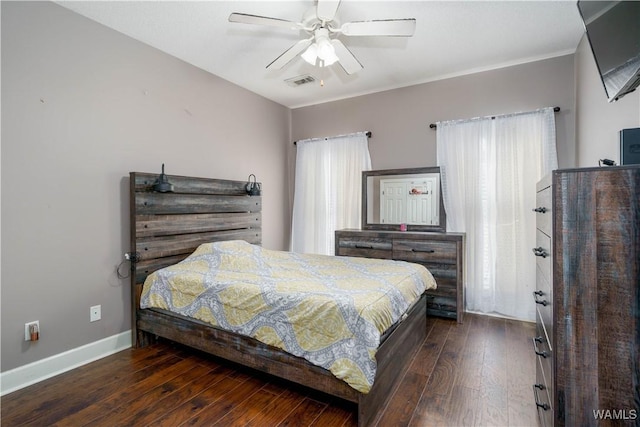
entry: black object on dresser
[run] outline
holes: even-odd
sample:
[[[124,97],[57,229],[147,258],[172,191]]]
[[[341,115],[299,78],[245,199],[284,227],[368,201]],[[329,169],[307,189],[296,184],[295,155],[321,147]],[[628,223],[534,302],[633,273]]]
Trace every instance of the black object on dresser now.
[[[536,300],[538,311],[537,336],[534,340],[534,349],[538,355],[537,378],[534,392],[542,426],[640,425],[640,166],[619,167],[574,169],[555,171],[539,183],[537,208],[544,208],[545,212],[538,211],[538,242],[534,252],[538,257]]]
[[[640,128],[633,128],[631,129],[624,129],[620,131],[620,164],[625,165],[640,164]]]
[[[427,291],[427,314],[456,319],[461,323],[463,319],[464,305],[464,267],[465,233],[411,232],[371,230],[353,230],[336,230],[335,235],[335,254],[339,256],[349,256],[401,260],[421,264],[428,268],[436,280],[437,289]]]

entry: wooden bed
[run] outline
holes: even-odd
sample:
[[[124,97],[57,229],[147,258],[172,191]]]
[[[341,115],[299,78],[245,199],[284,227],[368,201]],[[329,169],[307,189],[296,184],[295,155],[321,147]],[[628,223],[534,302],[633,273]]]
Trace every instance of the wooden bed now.
[[[145,277],[156,270],[176,263],[189,256],[201,243],[241,239],[254,244],[261,244],[261,196],[247,196],[245,189],[246,182],[177,176],[167,176],[174,189],[173,193],[154,192],[152,188],[159,174],[130,172],[130,199],[132,266],[132,334],[134,347],[143,347],[155,341],[158,336],[198,349],[219,357],[265,372],[355,403],[357,408],[359,426],[372,425],[380,411],[384,409],[388,397],[392,394],[418,347],[426,337],[426,300],[424,295],[413,307],[406,318],[385,334],[376,356],[378,366],[373,387],[368,394],[360,393],[326,370],[300,358],[246,336],[238,335],[180,315],[156,309],[140,309],[140,297]]]

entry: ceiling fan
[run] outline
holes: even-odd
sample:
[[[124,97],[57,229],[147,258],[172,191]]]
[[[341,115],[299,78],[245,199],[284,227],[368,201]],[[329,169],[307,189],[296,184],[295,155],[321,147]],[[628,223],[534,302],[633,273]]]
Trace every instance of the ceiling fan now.
[[[281,19],[241,13],[232,13],[229,17],[229,22],[270,26],[302,31],[310,35],[296,43],[265,67],[279,70],[299,55],[308,63],[323,67],[338,62],[347,74],[354,74],[363,68],[362,64],[357,59],[338,37],[343,36],[355,37],[364,36],[410,37],[414,35],[416,19],[392,19],[348,22],[341,24],[336,17],[337,11],[341,0],[317,0],[315,8],[310,9],[303,17],[300,23]]]

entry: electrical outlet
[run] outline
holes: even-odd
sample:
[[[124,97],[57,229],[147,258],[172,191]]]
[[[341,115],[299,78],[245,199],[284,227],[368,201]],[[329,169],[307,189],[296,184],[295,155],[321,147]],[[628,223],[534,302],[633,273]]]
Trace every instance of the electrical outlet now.
[[[101,305],[98,305],[90,307],[90,322],[94,322],[100,320],[101,318]]]
[[[39,328],[39,321],[35,321],[31,322],[25,323],[25,327],[24,331],[25,341],[32,341],[31,336],[31,327],[34,326],[35,330],[39,337],[40,326]]]

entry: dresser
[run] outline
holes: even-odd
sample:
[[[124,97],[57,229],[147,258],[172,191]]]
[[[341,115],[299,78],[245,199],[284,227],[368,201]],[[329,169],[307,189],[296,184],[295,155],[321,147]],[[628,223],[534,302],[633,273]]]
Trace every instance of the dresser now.
[[[536,214],[536,246],[533,250],[533,254],[536,258],[536,289],[532,295],[536,304],[536,335],[533,339],[533,348],[536,355],[536,381],[533,389],[541,426],[553,426],[553,409],[552,405],[553,387],[553,324],[552,265],[552,221],[553,211],[551,179],[551,175],[547,175],[537,185],[536,206],[534,210]]]
[[[464,268],[465,234],[461,233],[383,231],[376,230],[337,230],[335,234],[335,254],[341,256],[348,256],[400,260],[422,264],[429,269],[436,281],[437,289],[427,291],[427,314],[455,319],[459,322],[463,322],[464,304]]]
[[[537,333],[532,342],[537,360],[537,376],[533,389],[541,426],[640,425],[640,165],[633,166],[561,170],[555,171],[539,183],[537,203],[537,245],[533,250],[537,265],[537,287],[533,295],[537,309]]]

